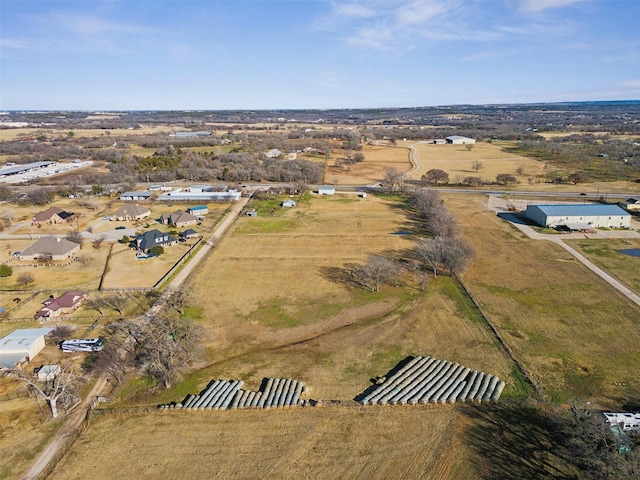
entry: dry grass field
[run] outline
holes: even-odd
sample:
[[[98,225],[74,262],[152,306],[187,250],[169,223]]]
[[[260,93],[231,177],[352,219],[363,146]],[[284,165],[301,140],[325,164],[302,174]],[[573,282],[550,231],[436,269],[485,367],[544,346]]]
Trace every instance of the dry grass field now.
[[[606,239],[600,240],[590,239],[588,240],[567,240],[566,243],[577,249],[591,261],[605,270],[636,292],[640,292],[640,256],[633,257],[619,251],[623,250],[640,249],[640,239]]]
[[[516,354],[553,399],[562,401],[587,400],[596,405],[616,407],[640,393],[640,378],[637,374],[640,364],[640,309],[580,264],[564,250],[550,243],[528,239],[513,227],[482,207],[483,197],[447,196],[447,203],[457,215],[477,254],[465,278],[466,283],[496,324]],[[616,274],[614,264],[611,273]]]
[[[408,142],[402,142],[398,145],[414,144],[417,154],[417,162],[421,167],[411,175],[413,179],[420,179],[429,169],[440,169],[446,171],[449,175],[451,182],[456,182],[459,176],[460,180],[468,176],[478,176],[489,181],[494,181],[497,174],[504,173],[511,174],[526,183],[528,177],[536,177],[544,172],[544,163],[525,157],[502,151],[502,145],[481,142],[474,145],[470,151],[463,145],[442,145]],[[471,168],[474,161],[481,161],[484,167],[477,173]],[[521,177],[517,175],[515,170],[522,166],[524,171]]]
[[[345,154],[342,150],[336,149],[332,150],[332,157],[327,168],[324,181],[329,184],[344,185],[358,185],[376,183],[381,181],[389,168],[394,168],[401,172],[409,171],[412,165],[409,159],[410,150],[406,147],[396,147],[376,145],[363,145],[361,153],[365,154],[362,162],[351,165],[344,165],[336,168],[335,162],[340,158],[344,158]]]
[[[451,407],[437,408],[428,406],[413,408],[325,408],[276,411],[249,411],[185,414],[158,414],[97,418],[81,440],[74,446],[73,453],[64,459],[49,478],[54,479],[85,479],[88,471],[100,471],[101,478],[128,478],[145,479],[168,478],[232,478],[245,479],[266,478],[293,479],[302,478],[335,479],[339,478],[465,480],[480,478],[478,466],[483,460],[472,455],[460,440],[465,427],[465,417]]]

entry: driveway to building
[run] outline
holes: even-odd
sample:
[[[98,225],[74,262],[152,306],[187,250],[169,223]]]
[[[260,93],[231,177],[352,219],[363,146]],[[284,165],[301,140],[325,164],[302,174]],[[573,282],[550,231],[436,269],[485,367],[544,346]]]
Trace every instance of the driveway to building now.
[[[640,296],[635,292],[594,264],[575,249],[565,243],[563,240],[568,239],[595,239],[618,238],[640,238],[640,234],[637,230],[640,226],[634,221],[630,230],[598,230],[597,233],[545,234],[537,232],[531,227],[522,222],[514,213],[505,211],[503,207],[498,200],[490,196],[487,204],[487,208],[493,210],[502,218],[508,221],[530,238],[536,240],[544,240],[552,242],[565,249],[581,263],[628,298],[633,302],[640,306]]]

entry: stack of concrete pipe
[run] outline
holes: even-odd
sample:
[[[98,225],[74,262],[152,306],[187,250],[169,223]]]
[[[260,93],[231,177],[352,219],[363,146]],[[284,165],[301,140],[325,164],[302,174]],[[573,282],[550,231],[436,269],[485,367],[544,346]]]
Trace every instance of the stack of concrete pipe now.
[[[307,405],[305,401],[300,398],[306,389],[302,382],[290,379],[278,378],[266,378],[260,391],[242,390],[243,381],[233,380],[228,381],[222,380],[216,380],[211,382],[204,391],[197,395],[189,394],[182,403],[166,405],[160,405],[161,409],[213,410],[221,410],[255,408],[269,409],[274,408],[288,408],[300,405]]]
[[[412,358],[396,372],[363,396],[359,400],[363,405],[374,404],[424,404],[428,403],[481,402],[497,401],[505,385],[499,378],[482,372],[473,371],[459,364],[436,359],[428,356],[418,356]]]

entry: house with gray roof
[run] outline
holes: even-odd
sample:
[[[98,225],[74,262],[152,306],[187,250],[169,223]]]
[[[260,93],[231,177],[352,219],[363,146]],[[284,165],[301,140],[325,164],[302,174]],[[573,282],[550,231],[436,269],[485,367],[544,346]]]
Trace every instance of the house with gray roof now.
[[[538,224],[544,227],[555,227],[563,225],[568,227],[572,230],[583,230],[597,228],[630,228],[631,222],[631,215],[627,212],[616,205],[590,204],[550,204],[546,205],[528,205],[525,212],[526,217]]]
[[[127,221],[138,220],[147,217],[151,214],[151,210],[148,208],[140,206],[136,204],[132,204],[128,205],[124,205],[119,209],[111,216],[111,220],[116,221]]]
[[[186,212],[182,210],[178,210],[169,215],[162,215],[160,219],[161,223],[169,225],[177,228],[181,228],[190,225],[196,225],[199,221],[197,217]]]
[[[170,234],[154,229],[137,236],[134,241],[137,249],[143,252],[147,252],[154,246],[158,245],[164,247],[170,246],[175,244],[179,241]]]
[[[64,260],[70,258],[80,249],[80,245],[64,238],[49,236],[40,238],[34,243],[21,252],[18,258],[22,261],[36,260],[48,258],[52,260]]]

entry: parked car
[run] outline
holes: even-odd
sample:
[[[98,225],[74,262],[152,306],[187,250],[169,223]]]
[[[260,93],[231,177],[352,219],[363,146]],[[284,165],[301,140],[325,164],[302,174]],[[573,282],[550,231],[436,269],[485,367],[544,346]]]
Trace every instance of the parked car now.
[[[115,230],[122,230],[126,228],[126,227],[121,225],[116,227],[115,226]]]
[[[19,256],[22,253],[19,251],[15,251],[17,252],[13,252],[12,256],[15,257]]]

